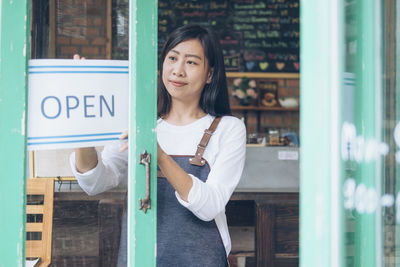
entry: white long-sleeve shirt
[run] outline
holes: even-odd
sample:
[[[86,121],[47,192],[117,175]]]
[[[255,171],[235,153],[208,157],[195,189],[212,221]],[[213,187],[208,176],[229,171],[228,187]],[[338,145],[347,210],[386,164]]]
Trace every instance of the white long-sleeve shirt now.
[[[231,243],[225,213],[225,207],[238,183],[242,174],[245,160],[246,142],[246,131],[243,122],[233,116],[223,116],[204,153],[203,158],[207,160],[211,170],[205,183],[189,173],[193,181],[193,185],[188,196],[188,202],[182,200],[177,192],[175,192],[176,197],[179,202],[201,220],[208,221],[215,219],[216,224],[221,235],[228,256],[231,249]],[[99,161],[95,168],[83,174],[77,172],[75,166],[75,154],[71,154],[70,161],[72,170],[82,189],[90,195],[94,195],[118,186],[122,181],[126,181],[128,168],[128,151],[119,152],[119,141],[114,144],[105,147],[102,153],[98,153]],[[192,123],[182,126],[173,125],[161,119],[157,120],[157,140],[162,149],[169,155],[194,155],[205,130],[209,128],[214,118],[211,114],[206,116]]]

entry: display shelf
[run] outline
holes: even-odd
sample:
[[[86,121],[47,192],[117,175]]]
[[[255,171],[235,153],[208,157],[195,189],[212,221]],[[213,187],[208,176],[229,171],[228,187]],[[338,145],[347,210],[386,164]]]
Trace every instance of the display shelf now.
[[[274,107],[253,106],[246,106],[232,105],[231,108],[232,111],[299,111],[299,107],[293,108]]]
[[[257,72],[226,72],[226,76],[229,78],[240,78],[244,77],[253,78],[273,78],[280,79],[284,78],[289,79],[299,79],[301,74],[297,73],[277,73]]]
[[[299,112],[299,107],[293,108],[285,108],[277,106],[278,107],[274,107],[254,106],[248,106],[232,105],[231,107],[231,111],[238,111],[243,113],[244,122],[247,127],[248,114],[249,112],[251,113],[255,112],[257,117],[257,132],[260,132],[261,128],[261,113],[266,112]]]

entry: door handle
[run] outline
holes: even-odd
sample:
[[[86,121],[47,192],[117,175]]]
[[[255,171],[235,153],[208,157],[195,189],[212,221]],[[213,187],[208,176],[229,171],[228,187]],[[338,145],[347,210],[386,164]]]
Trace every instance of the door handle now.
[[[144,211],[145,214],[148,211],[146,210],[151,208],[150,189],[150,183],[151,177],[150,172],[151,154],[147,153],[146,149],[144,152],[140,154],[139,155],[139,163],[145,165],[145,198],[143,199],[139,199],[139,209]]]

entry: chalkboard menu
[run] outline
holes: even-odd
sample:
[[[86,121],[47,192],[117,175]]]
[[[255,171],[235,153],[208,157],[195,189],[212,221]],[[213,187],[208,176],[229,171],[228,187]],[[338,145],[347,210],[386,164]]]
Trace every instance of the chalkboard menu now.
[[[217,0],[213,1],[207,0],[159,0],[159,28],[158,45],[160,51],[170,32],[180,26],[187,24],[197,24],[210,27],[218,34],[223,50],[226,70],[232,72],[278,72],[295,73],[299,71],[299,0]]]

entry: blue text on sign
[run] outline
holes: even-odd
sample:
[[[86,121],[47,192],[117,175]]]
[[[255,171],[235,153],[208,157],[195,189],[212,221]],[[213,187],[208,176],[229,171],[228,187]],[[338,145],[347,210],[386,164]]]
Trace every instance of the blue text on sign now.
[[[83,109],[83,114],[85,118],[92,118],[96,117],[96,113],[99,117],[103,117],[104,112],[108,112],[109,116],[114,117],[115,114],[114,95],[111,96],[111,104],[109,104],[110,98],[108,103],[104,95],[94,96],[96,95],[85,95],[80,98],[72,95],[65,96],[65,100],[55,96],[47,96],[42,99],[41,104],[41,112],[44,117],[48,119],[56,119],[62,114],[62,110],[65,110],[66,119],[70,118],[74,110]],[[54,108],[48,108],[49,106]],[[96,107],[96,103],[98,104]]]

